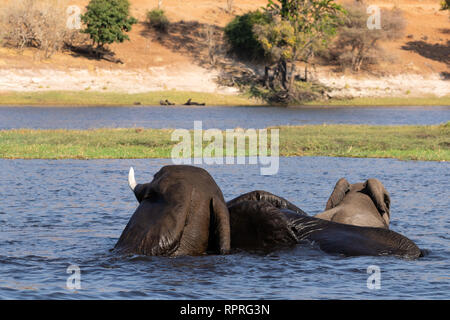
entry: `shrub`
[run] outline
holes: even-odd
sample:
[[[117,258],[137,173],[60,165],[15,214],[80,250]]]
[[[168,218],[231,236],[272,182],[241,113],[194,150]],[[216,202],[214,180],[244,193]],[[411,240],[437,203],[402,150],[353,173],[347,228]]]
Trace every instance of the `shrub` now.
[[[329,98],[327,93],[331,89],[318,82],[314,81],[308,82],[297,81],[294,82],[290,91],[289,92],[270,89],[264,86],[254,83],[247,88],[249,95],[255,98],[264,100],[271,104],[282,105],[298,105],[307,102],[320,99]]]
[[[381,10],[381,29],[368,29],[367,24],[368,16],[366,10],[366,6],[359,3],[346,6],[347,14],[347,18],[344,26],[339,29],[338,36],[335,46],[332,53],[337,59],[343,68],[351,67],[353,71],[357,72],[371,64],[377,63],[384,55],[378,42],[385,40],[391,40],[401,37],[405,26],[405,20],[400,10],[396,8],[390,10],[386,9]]]
[[[210,65],[214,66],[217,62],[217,57],[220,52],[221,47],[220,43],[222,33],[217,31],[217,27],[216,29],[213,25],[205,25],[203,33],[204,39],[206,43],[208,51],[208,56]]]
[[[166,15],[165,14],[164,10],[160,9],[154,9],[152,10],[147,12],[147,21],[150,26],[161,32],[167,32],[170,23]]]
[[[0,15],[0,29],[2,33],[0,35],[4,40],[4,44],[20,49],[27,47],[34,47],[44,51],[44,57],[48,58],[57,51],[63,48],[65,41],[68,40],[75,31],[69,30],[66,26],[67,14],[66,16],[67,1],[49,0],[33,1],[35,0],[19,0],[7,2],[9,3],[2,8]]]
[[[230,13],[233,11],[234,0],[227,0],[227,5],[226,10],[229,14]]]
[[[268,23],[272,20],[268,15],[257,10],[255,11],[249,12],[243,15],[237,16],[225,27],[225,35],[227,40],[231,47],[232,51],[242,58],[248,60],[264,60],[265,52],[253,31],[255,25],[263,25]]]

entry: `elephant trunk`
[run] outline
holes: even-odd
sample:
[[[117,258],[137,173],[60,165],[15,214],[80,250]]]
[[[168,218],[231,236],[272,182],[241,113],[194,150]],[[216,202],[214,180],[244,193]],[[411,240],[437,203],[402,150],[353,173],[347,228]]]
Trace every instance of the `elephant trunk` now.
[[[355,226],[337,223],[319,219],[312,217],[299,217],[296,219],[291,220],[292,226],[296,233],[298,240],[308,240],[317,243],[322,250],[328,253],[341,254],[347,256],[374,255],[395,255],[407,258],[417,258],[424,255],[413,241],[393,231],[381,228]]]

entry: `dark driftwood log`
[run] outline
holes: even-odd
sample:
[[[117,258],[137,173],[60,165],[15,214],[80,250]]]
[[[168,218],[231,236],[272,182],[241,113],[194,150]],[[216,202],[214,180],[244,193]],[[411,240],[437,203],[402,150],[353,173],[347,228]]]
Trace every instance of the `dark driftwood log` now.
[[[160,100],[160,105],[175,105],[175,103],[173,103],[166,99],[167,100],[162,101],[164,100]]]
[[[188,99],[188,101],[183,105],[195,105],[204,106],[205,104],[206,103],[202,103],[192,102],[192,99]]]

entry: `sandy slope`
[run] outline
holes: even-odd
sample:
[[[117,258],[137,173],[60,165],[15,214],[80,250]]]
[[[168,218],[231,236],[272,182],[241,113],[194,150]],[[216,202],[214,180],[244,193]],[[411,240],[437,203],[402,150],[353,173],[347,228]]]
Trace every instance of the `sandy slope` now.
[[[103,91],[130,93],[138,93],[152,91],[174,90],[228,94],[236,93],[238,89],[227,87],[219,87],[214,80],[218,73],[194,65],[190,65],[182,70],[176,67],[153,67],[143,70],[120,70],[96,69],[92,70],[71,68],[66,70],[44,69],[0,69],[0,91],[45,91],[64,90],[77,91],[81,90]]]
[[[450,95],[450,86],[448,80],[443,80],[439,74],[430,74],[426,75],[414,74],[408,74],[390,75],[379,77],[371,76],[367,75],[363,77],[358,77],[325,73],[321,73],[317,76],[319,81],[328,86],[334,88],[329,94],[332,97],[412,97],[431,96],[442,97]]]
[[[30,49],[20,54],[16,50],[0,47],[0,91],[45,90],[99,90],[137,92],[175,88],[181,90],[213,92],[224,92],[214,82],[217,73],[200,65],[198,57],[191,52],[189,45],[196,45],[201,39],[202,26],[193,29],[192,33],[198,36],[190,38],[189,31],[171,32],[169,37],[159,40],[156,34],[148,31],[144,21],[146,11],[156,6],[157,0],[131,0],[133,14],[141,22],[134,26],[130,35],[131,41],[120,44],[115,44],[110,47],[124,63],[120,64],[89,59],[66,52],[56,54],[49,60],[39,60],[37,51]],[[449,62],[450,21],[447,12],[439,11],[439,0],[397,0],[392,1],[374,0],[365,3],[388,7],[396,5],[403,10],[408,23],[405,35],[402,39],[392,42],[384,43],[383,46],[392,57],[392,62],[380,65],[374,70],[378,77],[367,75],[347,75],[337,74],[328,68],[318,68],[318,74],[325,83],[342,89],[334,94],[378,95],[389,94],[424,94],[449,95],[448,82],[442,78],[450,73]],[[266,5],[267,0],[235,0],[233,13],[229,13],[225,10],[227,1],[197,0],[164,0],[163,5],[171,22],[186,21],[198,21],[203,24],[212,24],[223,27],[236,15]],[[84,8],[88,0],[71,0],[69,4],[74,4]],[[1,7],[7,0],[0,0]],[[196,54],[206,54],[201,51]]]

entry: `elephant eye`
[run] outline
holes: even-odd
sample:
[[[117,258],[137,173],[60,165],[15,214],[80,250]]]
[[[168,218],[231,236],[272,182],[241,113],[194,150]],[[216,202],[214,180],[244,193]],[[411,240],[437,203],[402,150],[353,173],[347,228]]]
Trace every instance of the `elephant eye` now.
[[[159,198],[159,193],[153,190],[149,192],[145,195],[144,200],[149,200],[151,202],[157,202]]]

